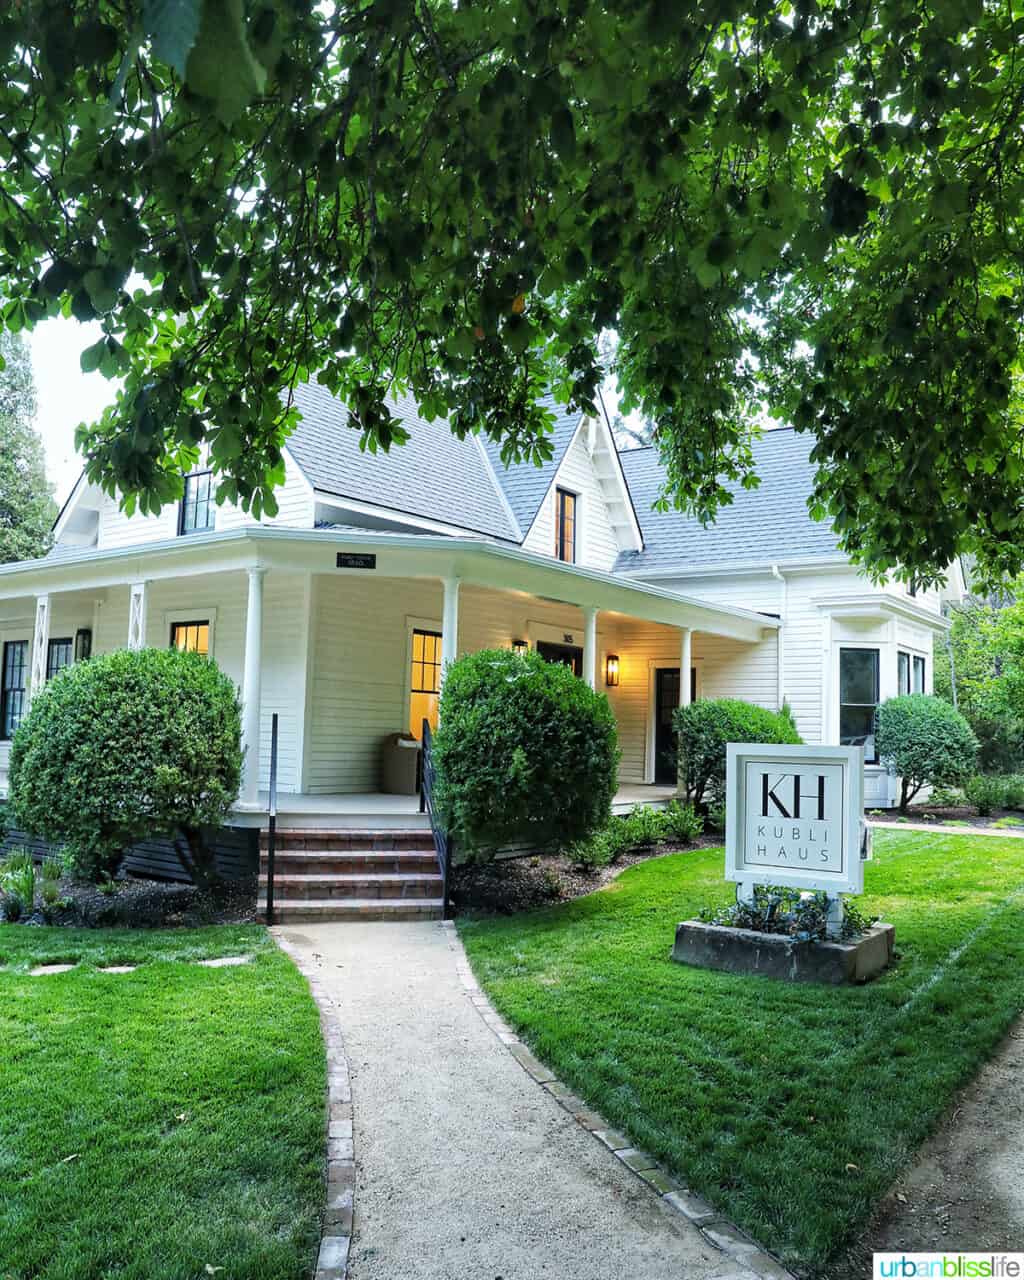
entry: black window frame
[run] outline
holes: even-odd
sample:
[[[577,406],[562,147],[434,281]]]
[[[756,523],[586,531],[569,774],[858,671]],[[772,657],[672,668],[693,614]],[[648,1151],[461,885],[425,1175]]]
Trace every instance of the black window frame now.
[[[845,746],[844,739],[863,736],[869,736],[872,741],[872,753],[870,757],[865,746],[865,764],[877,764],[879,759],[875,737],[875,723],[881,698],[880,676],[881,664],[881,650],[873,646],[845,645],[839,648],[837,691],[839,700],[838,735],[840,744]],[[874,685],[875,697],[873,703],[842,702],[842,691],[843,679],[842,668],[843,658],[848,653],[866,653],[874,655]],[[874,706],[874,714],[871,732],[867,735],[843,733],[843,713],[845,707],[867,707]]]
[[[897,654],[897,691],[899,696],[909,695],[912,691],[911,676],[911,656],[907,651],[899,650]]]
[[[411,656],[409,674],[409,694],[440,695],[443,642],[442,632],[431,629],[414,627],[411,634]],[[435,641],[433,648],[437,660],[428,662],[425,656],[418,661],[415,656],[415,639],[417,635]],[[428,670],[433,674],[433,687],[425,687]],[[419,667],[422,687],[418,687],[414,679],[417,667]],[[424,656],[426,651],[424,646]]]
[[[46,680],[48,681],[61,670],[74,663],[74,641],[71,636],[52,638],[48,639],[46,666]],[[56,666],[56,659],[61,650],[63,650],[63,660]]]
[[[915,693],[926,693],[926,677],[927,673],[926,658],[921,655],[914,654],[912,657],[912,670],[911,691]],[[920,687],[918,687],[918,674],[920,674]]]
[[[184,492],[179,506],[178,525],[178,536],[186,536],[211,531],[215,526],[215,508],[211,469],[189,473],[184,478]],[[190,488],[194,483],[206,479],[206,498],[190,497]],[[187,527],[187,513],[190,506],[193,510],[195,522],[191,527]],[[204,509],[206,522],[202,525],[198,524],[199,509]]]
[[[170,625],[170,648],[183,652],[201,652],[197,649],[189,649],[186,644],[185,649],[180,649],[176,642],[176,635],[179,630],[187,630],[191,628],[207,627],[208,652],[199,655],[207,658],[211,657],[211,641],[212,637],[211,622],[209,618],[196,618],[186,620],[172,621]]]
[[[555,549],[556,557],[561,563],[576,564],[579,496],[575,491],[559,486],[556,488],[555,531]],[[571,536],[567,549],[566,526],[567,520],[566,515],[567,500],[571,500]]]
[[[13,736],[25,713],[25,702],[28,686],[29,671],[28,666],[28,639],[4,641],[0,662],[0,741],[10,741]],[[9,706],[14,695],[18,695],[17,721],[15,723]],[[15,670],[19,671],[21,683],[16,685],[9,683]],[[12,655],[20,649],[20,659],[15,666],[11,659]]]

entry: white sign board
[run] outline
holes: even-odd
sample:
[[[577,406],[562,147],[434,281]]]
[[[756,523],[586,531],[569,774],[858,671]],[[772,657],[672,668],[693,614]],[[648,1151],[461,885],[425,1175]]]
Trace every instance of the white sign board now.
[[[748,884],[770,884],[825,891],[831,895],[860,893],[863,889],[861,826],[863,811],[863,748],[750,744],[728,744],[727,753],[726,878]]]

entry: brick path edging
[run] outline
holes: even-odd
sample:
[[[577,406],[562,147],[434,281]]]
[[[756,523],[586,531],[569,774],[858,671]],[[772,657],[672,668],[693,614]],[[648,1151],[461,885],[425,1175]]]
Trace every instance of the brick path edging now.
[[[497,1012],[475,978],[454,922],[443,921],[450,949],[455,953],[458,974],[464,991],[486,1024],[535,1082],[544,1089],[588,1132],[612,1152],[618,1160],[633,1172],[670,1206],[696,1227],[711,1246],[734,1260],[743,1270],[759,1280],[793,1280],[792,1274],[771,1254],[706,1201],[682,1185],[645,1152],[633,1147],[626,1136],[612,1129],[601,1115],[591,1109],[532,1054],[527,1046]]]
[[[346,1280],[352,1230],[355,1175],[351,1087],[349,1065],[344,1049],[340,1020],[332,998],[319,978],[317,968],[313,966],[275,930],[271,928],[270,933],[278,947],[290,958],[308,982],[311,994],[319,1010],[321,1027],[326,1049],[327,1069],[326,1123],[327,1145],[326,1205],[314,1280]]]

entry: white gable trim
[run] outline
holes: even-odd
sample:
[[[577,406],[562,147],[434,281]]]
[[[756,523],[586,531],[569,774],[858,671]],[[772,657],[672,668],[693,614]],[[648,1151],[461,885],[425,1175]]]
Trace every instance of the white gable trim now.
[[[582,416],[547,487],[529,528],[524,537],[524,542],[528,539],[544,513],[547,501],[556,487],[563,487],[575,493],[577,486],[562,482],[562,474],[571,453],[584,429],[600,437],[601,443],[588,451],[592,461],[603,451],[613,460],[613,471],[601,473],[595,462],[594,476],[601,490],[610,515],[625,514],[625,520],[612,520],[611,526],[621,551],[643,551],[643,536],[612,432],[603,417],[593,418]],[[583,521],[588,518],[584,510]]]

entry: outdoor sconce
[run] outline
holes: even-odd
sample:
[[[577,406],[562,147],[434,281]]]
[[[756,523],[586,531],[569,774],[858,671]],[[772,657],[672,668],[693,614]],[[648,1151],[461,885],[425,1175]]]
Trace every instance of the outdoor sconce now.
[[[606,685],[609,687],[614,687],[619,685],[619,655],[609,653],[606,657]]]
[[[527,640],[519,639],[514,639],[511,646],[514,653],[521,655],[527,652],[529,648],[529,644]]]

